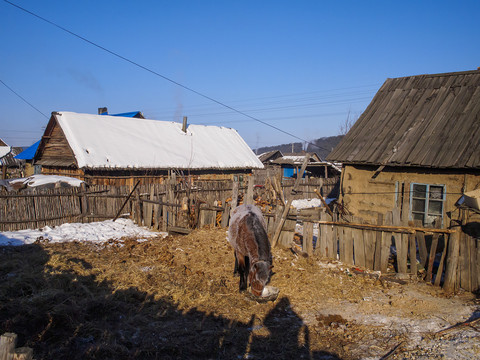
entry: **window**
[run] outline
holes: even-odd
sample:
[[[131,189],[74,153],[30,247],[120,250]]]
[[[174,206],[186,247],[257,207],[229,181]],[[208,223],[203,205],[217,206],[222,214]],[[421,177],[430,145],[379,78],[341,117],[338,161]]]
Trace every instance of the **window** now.
[[[410,192],[410,200],[411,218],[414,220],[421,220],[424,225],[431,225],[437,217],[443,218],[443,213],[445,197],[445,186],[443,185],[417,184],[412,182]]]

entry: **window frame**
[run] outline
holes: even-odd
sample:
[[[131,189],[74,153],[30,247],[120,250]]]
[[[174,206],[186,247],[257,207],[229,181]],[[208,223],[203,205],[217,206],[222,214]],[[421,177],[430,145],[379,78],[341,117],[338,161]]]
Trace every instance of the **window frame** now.
[[[444,213],[445,209],[446,193],[446,185],[442,184],[433,184],[412,182],[410,185],[410,198],[409,196],[410,204],[409,219],[411,220],[415,219],[413,218],[414,213],[419,214],[423,214],[423,218],[422,222],[423,226],[431,223],[426,222],[429,215],[433,215],[440,216],[443,226]],[[442,199],[430,199],[430,187],[442,187]],[[441,203],[441,215],[431,214],[429,210],[430,205],[430,201],[439,202]],[[414,185],[426,186],[425,194],[425,198],[414,197]],[[424,200],[424,211],[422,212],[413,210],[413,202],[415,199]]]

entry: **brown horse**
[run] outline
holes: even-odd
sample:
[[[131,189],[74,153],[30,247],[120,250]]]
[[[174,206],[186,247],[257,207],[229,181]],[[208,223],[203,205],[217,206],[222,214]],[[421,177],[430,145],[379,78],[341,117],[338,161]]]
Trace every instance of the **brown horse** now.
[[[253,205],[241,205],[233,210],[228,233],[228,240],[233,248],[235,256],[235,265],[234,274],[238,272],[240,276],[239,288],[240,292],[246,290],[249,284],[254,295],[261,296],[264,288],[268,282],[272,265],[272,260],[270,244],[267,234],[265,221],[260,209]]]

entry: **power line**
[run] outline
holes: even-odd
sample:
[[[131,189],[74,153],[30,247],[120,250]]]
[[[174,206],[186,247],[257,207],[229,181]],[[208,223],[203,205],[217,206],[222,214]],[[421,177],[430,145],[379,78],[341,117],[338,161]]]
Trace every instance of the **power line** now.
[[[330,151],[320,146],[297,136],[259,119],[213,98],[178,82],[147,67],[140,64],[121,55],[79,35],[55,23],[32,12],[7,0],[3,1],[33,16],[58,28],[65,32],[82,40],[106,52],[131,64],[150,73],[176,85],[199,96],[211,101],[230,110],[274,129],[287,135],[295,138],[301,141],[324,150]]]
[[[11,88],[3,81],[0,78],[0,82],[8,89],[16,95],[21,99],[27,104],[38,112],[46,118],[49,119],[49,117],[43,113],[37,108],[29,102],[26,99],[16,92]]]

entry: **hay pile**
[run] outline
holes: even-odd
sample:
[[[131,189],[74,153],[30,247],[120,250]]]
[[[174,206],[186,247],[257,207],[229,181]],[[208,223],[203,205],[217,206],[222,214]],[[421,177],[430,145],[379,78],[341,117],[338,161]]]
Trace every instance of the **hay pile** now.
[[[225,239],[226,231],[218,228],[198,230],[186,236],[171,236],[140,242],[133,238],[110,242],[101,246],[83,243],[37,244],[28,246],[0,248],[0,332],[13,332],[19,335],[19,346],[33,347],[35,359],[178,359],[285,359],[289,358],[354,359],[383,355],[409,337],[408,333],[400,328],[379,323],[366,322],[361,319],[387,314],[425,320],[431,312],[448,320],[449,314],[444,302],[449,300],[438,296],[438,288],[422,286],[412,298],[402,285],[344,267],[340,264],[324,263],[312,258],[305,258],[290,251],[273,249],[274,274],[270,284],[281,289],[276,302],[258,304],[238,291],[238,278],[233,277],[234,253]],[[430,350],[403,346],[402,354],[419,354]],[[420,304],[417,300],[419,292],[423,296]],[[472,301],[471,297],[459,301]]]

